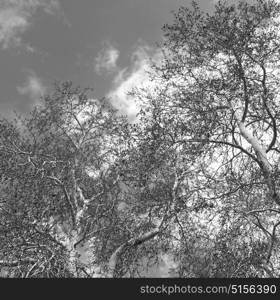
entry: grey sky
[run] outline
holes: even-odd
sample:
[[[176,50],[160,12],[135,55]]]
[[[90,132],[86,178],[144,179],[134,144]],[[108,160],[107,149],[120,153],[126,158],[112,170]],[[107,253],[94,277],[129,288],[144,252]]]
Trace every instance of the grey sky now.
[[[177,10],[180,5],[189,5],[191,0],[55,0],[0,0],[0,114],[8,116],[14,108],[25,113],[37,102],[41,95],[50,91],[54,80],[71,80],[76,84],[94,87],[96,97],[119,94],[115,105],[124,105],[123,109],[125,112],[127,103],[121,99],[125,94],[122,88],[130,88],[133,81],[143,79],[142,63],[145,63],[146,55],[153,55],[155,44],[161,40],[161,28],[163,24],[172,21],[171,10]],[[213,4],[214,0],[206,1],[198,1],[203,8],[208,10]]]

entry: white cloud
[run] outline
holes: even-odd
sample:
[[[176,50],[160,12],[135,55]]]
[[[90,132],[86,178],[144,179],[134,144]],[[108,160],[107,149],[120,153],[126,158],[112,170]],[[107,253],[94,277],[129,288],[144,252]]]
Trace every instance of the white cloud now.
[[[137,46],[131,55],[131,65],[126,68],[120,69],[116,75],[113,82],[113,86],[111,90],[107,95],[114,107],[118,109],[122,113],[127,115],[131,121],[135,120],[136,115],[139,110],[136,103],[134,97],[128,94],[135,88],[144,87],[146,88],[155,84],[150,81],[149,74],[146,72],[151,71],[150,64],[150,57],[154,60],[158,61],[160,56],[158,52],[154,49],[142,43]]]
[[[118,57],[119,59],[119,50],[114,47],[110,42],[106,41],[103,48],[99,53],[95,59],[95,69],[96,73],[100,75],[103,73],[112,73],[118,70],[117,63]]]
[[[47,14],[53,15],[60,10],[60,5],[58,0],[0,0],[0,47],[6,49],[10,47],[14,47],[25,46],[27,50],[33,49],[29,46],[22,43],[22,39],[21,37],[24,32],[26,32],[31,25],[32,16],[36,13],[37,10],[41,9]]]
[[[32,101],[34,103],[38,102],[39,99],[44,95],[46,91],[46,87],[42,82],[42,81],[33,71],[29,71],[29,74],[27,75],[27,79],[23,85],[21,86],[17,86],[17,90],[20,95],[24,95],[29,97]]]

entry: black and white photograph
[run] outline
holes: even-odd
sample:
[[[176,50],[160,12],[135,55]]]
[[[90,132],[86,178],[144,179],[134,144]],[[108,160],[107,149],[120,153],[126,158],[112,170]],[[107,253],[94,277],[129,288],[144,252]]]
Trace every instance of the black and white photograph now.
[[[0,278],[26,278],[141,279],[146,278],[197,279],[280,278],[280,0],[196,0],[0,0]],[[279,285],[230,285],[228,294],[275,294]],[[220,293],[218,288],[177,288],[168,293]],[[138,294],[167,293],[167,287],[142,285]]]

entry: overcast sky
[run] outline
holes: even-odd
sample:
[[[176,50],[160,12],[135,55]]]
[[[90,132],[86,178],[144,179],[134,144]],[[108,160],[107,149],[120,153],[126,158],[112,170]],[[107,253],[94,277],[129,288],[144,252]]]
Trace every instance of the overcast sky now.
[[[176,10],[182,5],[190,5],[191,0],[42,0],[0,0],[0,113],[5,116],[9,116],[14,108],[25,113],[39,100],[40,96],[51,91],[53,82],[57,80],[72,80],[75,84],[87,87],[93,87],[97,98],[104,96],[111,97],[113,104],[128,114],[135,114],[135,108],[125,93],[134,85],[138,85],[147,79],[145,72],[148,56],[156,56],[156,43],[161,41],[162,32],[161,27],[166,23],[171,23],[173,18],[171,11]],[[203,9],[208,10],[212,7],[214,0],[198,1]]]

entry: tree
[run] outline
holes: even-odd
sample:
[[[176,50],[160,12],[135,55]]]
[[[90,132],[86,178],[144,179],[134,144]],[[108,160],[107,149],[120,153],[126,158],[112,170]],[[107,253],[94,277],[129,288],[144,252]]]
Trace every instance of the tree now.
[[[1,162],[1,205],[0,209],[1,225],[1,256],[0,265],[5,276],[18,277],[80,277],[103,276],[114,277],[137,273],[140,261],[147,258],[149,250],[139,247],[159,234],[164,219],[170,218],[166,211],[166,201],[156,204],[153,218],[147,218],[147,213],[154,209],[149,200],[146,204],[139,187],[143,185],[146,165],[147,167],[145,141],[141,147],[139,126],[128,124],[126,118],[118,115],[106,101],[91,100],[89,91],[74,87],[70,81],[61,84],[57,84],[53,93],[45,97],[42,107],[34,108],[28,119],[20,119],[18,124],[2,119],[0,124],[1,132],[0,148]],[[159,189],[155,184],[152,191],[155,196]],[[166,190],[162,190],[162,196],[169,200],[170,195],[165,195]],[[158,225],[153,222],[162,220]],[[176,186],[171,178],[172,185]]]
[[[114,244],[113,234],[115,239],[121,238],[116,230],[112,229],[118,221],[114,216],[117,212],[119,188],[117,185],[118,175],[113,166],[116,157],[120,157],[125,145],[127,123],[125,118],[117,115],[107,102],[90,99],[89,91],[73,87],[71,82],[57,84],[53,94],[45,97],[43,107],[34,109],[28,119],[23,119],[18,126],[5,120],[1,120],[0,127],[1,132],[0,145],[1,167],[1,205],[0,209],[1,227],[1,255],[0,265],[9,276],[22,277],[69,277],[92,276],[91,264],[101,267],[102,255],[97,242],[104,243],[106,238]],[[84,251],[82,247],[86,241],[89,249],[88,265],[83,264],[80,258]]]
[[[1,202],[0,206],[1,234],[0,266],[12,276],[33,277],[75,277],[90,276],[128,277],[142,276],[144,267],[157,264],[161,255],[166,254],[174,261],[173,270],[179,277],[280,277],[279,248],[279,216],[280,212],[279,171],[279,62],[280,55],[279,22],[280,5],[275,0],[257,0],[253,5],[243,1],[236,5],[218,2],[212,15],[202,12],[194,1],[192,8],[181,7],[175,15],[174,23],[163,27],[165,38],[162,45],[162,60],[153,66],[150,88],[133,91],[141,106],[138,124],[130,124],[105,101],[91,100],[88,91],[75,88],[68,82],[58,85],[54,93],[46,97],[44,106],[33,111],[29,119],[22,122],[20,128],[5,120],[0,123]],[[87,263],[78,256],[87,253]]]
[[[154,66],[153,81],[158,83],[153,90],[139,90],[134,93],[142,104],[142,119],[155,135],[159,134],[165,149],[170,148],[175,149],[179,160],[187,157],[186,162],[179,163],[182,170],[190,170],[183,186],[187,191],[188,197],[178,195],[185,203],[176,213],[182,222],[178,223],[181,233],[177,254],[186,276],[201,276],[196,272],[190,272],[191,258],[186,261],[186,248],[193,244],[196,249],[201,248],[209,270],[202,276],[218,276],[215,270],[219,270],[219,276],[279,276],[279,191],[279,83],[279,19],[280,5],[275,1],[259,0],[252,4],[243,1],[236,5],[219,1],[212,16],[203,12],[195,2],[192,8],[182,7],[175,15],[174,24],[164,26],[165,39],[162,45],[162,61]],[[193,240],[188,229],[190,222],[194,224],[196,235]],[[201,227],[201,220],[208,221],[208,226]],[[256,261],[256,251],[260,257]],[[231,244],[233,239],[238,244]],[[200,214],[198,221],[196,211]]]

